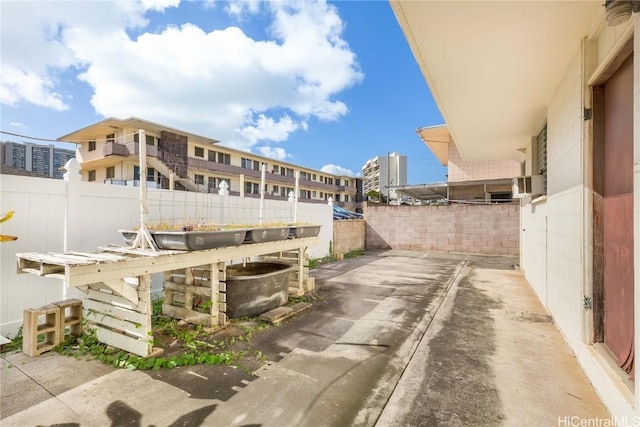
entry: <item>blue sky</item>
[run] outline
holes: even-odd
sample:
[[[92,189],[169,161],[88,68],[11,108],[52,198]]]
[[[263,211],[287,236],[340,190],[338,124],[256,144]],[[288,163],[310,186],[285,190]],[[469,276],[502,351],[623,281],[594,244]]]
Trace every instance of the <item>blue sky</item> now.
[[[297,2],[144,0],[140,1],[32,2],[0,1],[1,30],[1,65],[0,94],[2,131],[44,138],[56,138],[111,116],[121,118],[135,116],[220,140],[225,145],[332,173],[357,174],[368,159],[394,151],[408,156],[408,183],[415,184],[445,180],[446,172],[416,134],[418,127],[437,125],[443,121],[388,2],[384,1]],[[24,140],[4,134],[2,140]]]

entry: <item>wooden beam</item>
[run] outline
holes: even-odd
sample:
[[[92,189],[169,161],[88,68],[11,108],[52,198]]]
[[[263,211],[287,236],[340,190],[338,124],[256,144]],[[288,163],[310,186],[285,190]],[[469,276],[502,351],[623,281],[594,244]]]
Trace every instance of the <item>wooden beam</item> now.
[[[167,253],[159,252],[157,256],[130,258],[116,262],[89,265],[67,266],[65,270],[65,276],[69,286],[78,286],[86,284],[155,273],[227,261],[234,259],[246,258],[286,250],[291,250],[315,245],[319,243],[319,236],[305,238],[291,239],[280,241],[249,244],[245,244],[235,247],[229,247],[198,251],[172,251]]]
[[[116,294],[121,296],[125,298],[131,302],[135,305],[138,305],[139,298],[138,297],[138,292],[131,286],[124,281],[124,278],[120,279],[106,280],[101,281]]]

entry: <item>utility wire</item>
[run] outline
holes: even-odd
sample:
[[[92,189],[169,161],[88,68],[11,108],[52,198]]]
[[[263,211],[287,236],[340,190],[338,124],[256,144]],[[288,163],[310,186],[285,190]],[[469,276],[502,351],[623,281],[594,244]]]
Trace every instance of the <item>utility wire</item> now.
[[[22,138],[33,140],[48,142],[64,142],[76,144],[80,143],[85,142],[95,141],[95,139],[79,140],[65,140],[53,139],[34,137],[26,135],[19,134],[6,131],[0,130],[0,133]],[[120,139],[132,136],[138,134],[138,131],[132,133],[124,135],[119,136],[118,139]]]

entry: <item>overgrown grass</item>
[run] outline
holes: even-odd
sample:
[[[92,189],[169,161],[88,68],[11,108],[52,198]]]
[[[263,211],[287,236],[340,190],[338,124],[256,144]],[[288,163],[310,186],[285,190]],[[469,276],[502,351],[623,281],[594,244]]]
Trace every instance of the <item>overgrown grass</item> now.
[[[0,354],[3,354],[15,351],[22,350],[23,338],[23,329],[21,325],[17,332],[15,337],[11,338],[10,336],[6,337],[12,340],[10,343],[5,344],[1,347]]]
[[[309,258],[309,268],[312,269],[316,268],[320,266],[337,260],[334,254],[332,252],[329,256],[321,258]],[[344,254],[344,259],[350,259],[358,257],[364,254],[364,249],[357,249]]]
[[[209,365],[229,365],[249,371],[241,362],[252,355],[255,361],[266,362],[266,356],[260,351],[255,351],[250,344],[255,332],[268,329],[272,326],[265,322],[251,319],[255,326],[240,325],[240,335],[230,335],[216,339],[217,334],[212,334],[202,325],[185,324],[176,319],[162,315],[162,299],[153,302],[152,323],[152,345],[171,348],[172,355],[164,357],[142,357],[131,354],[123,350],[116,349],[98,341],[95,330],[83,324],[83,334],[78,337],[71,336],[54,349],[59,353],[76,358],[95,359],[118,368],[125,368],[129,370],[158,370],[164,368],[171,369],[176,367],[200,364]],[[241,323],[248,319],[237,319]]]

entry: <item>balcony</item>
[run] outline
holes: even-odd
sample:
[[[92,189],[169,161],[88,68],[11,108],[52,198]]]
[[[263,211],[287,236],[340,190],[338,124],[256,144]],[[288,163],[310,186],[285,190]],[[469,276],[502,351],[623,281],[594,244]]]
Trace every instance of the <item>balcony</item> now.
[[[103,154],[105,157],[110,156],[120,156],[127,157],[139,154],[139,147],[138,143],[134,142],[124,143],[120,143],[110,140],[104,144],[103,149]],[[158,157],[158,148],[153,145],[146,145],[147,156],[154,157]]]

